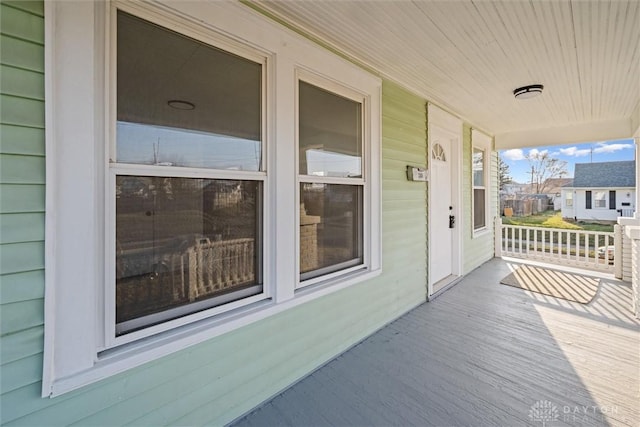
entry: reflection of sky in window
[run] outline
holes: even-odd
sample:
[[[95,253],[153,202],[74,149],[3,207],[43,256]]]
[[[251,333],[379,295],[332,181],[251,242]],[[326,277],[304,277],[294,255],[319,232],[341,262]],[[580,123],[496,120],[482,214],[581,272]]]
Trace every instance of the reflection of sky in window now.
[[[321,176],[344,177],[361,177],[361,157],[313,149],[309,149],[305,151],[307,164],[307,170],[309,175]]]
[[[484,178],[483,173],[484,161],[483,163],[484,152],[480,150],[474,149],[473,158],[473,176],[474,186],[484,186]]]
[[[180,129],[117,121],[117,161],[121,163],[150,164],[203,168],[227,169],[256,171],[260,169],[261,155],[261,142],[257,141],[216,134]]]

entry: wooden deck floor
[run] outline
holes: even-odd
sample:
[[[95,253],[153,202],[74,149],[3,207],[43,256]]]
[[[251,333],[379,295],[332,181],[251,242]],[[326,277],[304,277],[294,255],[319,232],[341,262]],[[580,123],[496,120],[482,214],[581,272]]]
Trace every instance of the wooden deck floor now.
[[[546,426],[584,425],[640,426],[640,323],[632,317],[630,309],[630,285],[603,278],[596,298],[587,306],[499,284],[500,279],[517,267],[516,263],[493,259],[432,302],[424,304],[392,323],[237,422],[237,426],[378,426],[405,425],[471,426],[488,425],[541,425],[546,416]]]

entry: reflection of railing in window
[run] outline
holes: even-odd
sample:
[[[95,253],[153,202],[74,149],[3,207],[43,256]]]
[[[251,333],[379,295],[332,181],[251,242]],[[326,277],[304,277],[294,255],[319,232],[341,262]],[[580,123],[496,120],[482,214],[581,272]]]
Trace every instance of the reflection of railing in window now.
[[[117,321],[121,322],[223,294],[255,284],[256,280],[255,257],[255,239],[245,238],[212,241],[208,238],[198,237],[188,246],[167,251],[150,261],[148,250],[138,248],[126,250],[120,249],[116,260],[117,264]]]
[[[182,277],[182,289],[188,297],[189,301],[193,301],[200,297],[212,294],[238,285],[242,285],[254,282],[255,278],[254,258],[254,239],[248,238],[212,242],[208,239],[204,238],[198,240],[195,245],[191,246],[184,255],[174,255],[180,258]]]

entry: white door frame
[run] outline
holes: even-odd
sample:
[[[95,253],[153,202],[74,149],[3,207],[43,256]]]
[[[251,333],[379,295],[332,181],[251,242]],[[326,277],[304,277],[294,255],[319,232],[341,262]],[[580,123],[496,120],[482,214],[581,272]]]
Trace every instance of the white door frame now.
[[[432,104],[428,104],[428,139],[427,150],[429,170],[431,174],[433,160],[431,156],[432,144],[432,131],[436,130],[448,136],[451,140],[451,157],[452,193],[451,197],[453,208],[452,213],[456,219],[452,240],[452,250],[454,259],[452,261],[452,272],[453,280],[462,275],[462,230],[463,224],[462,211],[462,153],[463,137],[462,132],[463,124],[461,120]],[[428,284],[428,296],[432,296],[434,283],[431,276],[434,245],[431,240],[433,223],[432,218],[433,197],[432,180],[429,178],[428,187],[429,217],[428,222],[428,255],[429,259]]]

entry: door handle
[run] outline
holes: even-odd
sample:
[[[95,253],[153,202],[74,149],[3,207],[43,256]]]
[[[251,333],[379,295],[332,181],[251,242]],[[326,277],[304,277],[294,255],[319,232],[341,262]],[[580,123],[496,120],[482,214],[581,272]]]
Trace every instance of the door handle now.
[[[454,215],[450,215],[449,218],[449,228],[452,229],[454,228],[455,224],[455,217]]]

